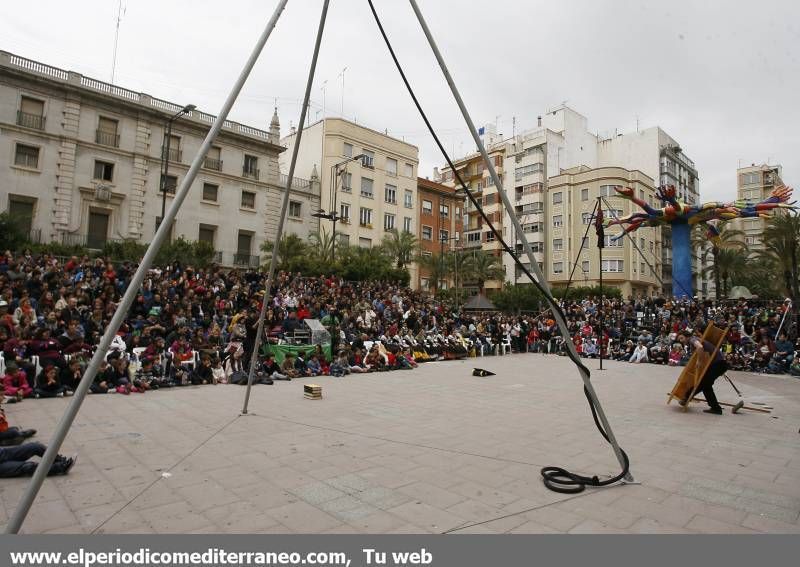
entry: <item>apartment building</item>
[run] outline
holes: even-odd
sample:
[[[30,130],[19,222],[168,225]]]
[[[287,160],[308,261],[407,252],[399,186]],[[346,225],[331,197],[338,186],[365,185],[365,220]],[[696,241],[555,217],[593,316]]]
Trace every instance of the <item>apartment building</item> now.
[[[689,204],[696,204],[700,201],[699,176],[695,164],[684,152],[680,144],[658,126],[635,132],[608,136],[598,142],[598,167],[621,167],[632,170],[639,170],[656,181],[658,186],[675,185],[679,199]],[[663,293],[668,296],[681,290],[672,290],[672,256],[671,231],[668,225],[662,228],[662,269]],[[708,280],[702,277],[702,270],[697,269],[697,254],[693,254],[695,279],[695,293],[708,297]]]
[[[782,165],[752,164],[750,166],[737,168],[737,200],[747,201],[753,204],[769,197],[770,193],[781,183]],[[748,251],[754,252],[764,250],[763,239],[763,231],[766,225],[766,220],[759,218],[749,218],[747,219],[736,219],[731,222],[732,228],[740,230],[745,234],[744,238]]]
[[[164,186],[168,206],[215,117],[194,108],[173,122],[168,156],[165,141],[167,120],[185,107],[0,50],[0,210],[8,210],[37,241],[56,241],[99,248],[112,239],[132,239],[142,243],[149,242],[160,222]],[[227,120],[205,161],[172,227],[171,237],[209,241],[218,252],[216,260],[223,265],[258,266],[260,244],[275,237],[285,180],[279,173],[278,156],[285,149],[279,145],[279,120],[275,112],[268,131]],[[307,214],[319,207],[319,181],[296,179],[292,183],[290,216],[294,221],[288,228],[304,236],[317,229],[317,222]],[[162,179],[163,158],[169,160],[169,177]]]
[[[341,118],[325,118],[304,128],[296,166],[296,174],[318,177],[322,186],[320,208],[324,214],[337,215],[336,232],[337,244],[355,245],[367,248],[380,245],[386,233],[392,229],[417,234],[417,194],[418,148],[401,140]],[[297,134],[294,130],[280,141],[288,150],[279,157],[280,170],[287,174]],[[329,233],[334,229],[331,221],[323,219],[320,229]],[[412,284],[417,282],[416,264],[409,267]]]
[[[641,172],[614,167],[590,168],[579,165],[549,179],[545,203],[546,232],[545,247],[549,252],[544,273],[552,286],[565,286],[572,276],[573,286],[598,286],[601,270],[604,286],[619,288],[624,297],[651,297],[660,293],[660,284],[656,275],[660,269],[660,230],[656,227],[643,227],[631,234],[637,246],[632,245],[631,238],[613,239],[623,231],[619,226],[607,228],[604,240],[603,258],[601,265],[593,214],[599,197],[605,218],[620,218],[638,210],[637,205],[616,195],[615,186],[631,187],[638,197],[650,203],[656,198],[653,179]]]
[[[487,216],[501,234],[506,224],[504,220],[504,208],[496,186],[479,152],[475,152],[453,162],[456,170],[475,198],[479,200]],[[481,249],[502,259],[503,251],[500,242],[496,240],[495,235],[484,222],[477,209],[472,204],[467,198],[464,203],[462,246],[464,250]],[[487,140],[486,150],[502,182],[505,177],[504,165],[507,143],[495,136]],[[459,189],[462,188],[450,167],[444,167],[440,174],[436,170],[435,175],[443,185]],[[493,280],[485,283],[485,292],[489,295],[502,288],[503,280]]]
[[[417,210],[419,214],[417,221],[418,231],[417,236],[421,250],[421,254],[429,256],[441,256],[443,252],[462,250],[463,214],[464,199],[454,188],[428,179],[418,178],[418,197]],[[418,277],[418,289],[427,290],[434,286],[440,289],[450,287],[453,283],[452,278],[447,281],[431,282],[431,273],[420,266]]]

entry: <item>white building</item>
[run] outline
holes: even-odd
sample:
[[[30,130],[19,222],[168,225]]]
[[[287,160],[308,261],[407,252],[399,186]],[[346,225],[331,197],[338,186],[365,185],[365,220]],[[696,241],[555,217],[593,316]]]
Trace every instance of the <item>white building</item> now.
[[[621,167],[632,170],[638,170],[657,181],[656,186],[674,185],[681,200],[691,205],[699,202],[699,178],[695,164],[683,151],[679,143],[658,126],[639,131],[612,136],[598,141],[598,167]],[[662,227],[661,244],[661,258],[653,257],[650,261],[660,261],[662,268],[663,293],[668,296],[672,294],[672,261],[671,236],[669,227]],[[706,296],[708,289],[708,282],[700,276],[701,270],[695,269],[695,293]],[[660,206],[660,202],[656,202],[656,206]]]
[[[181,110],[183,106],[8,53],[0,50],[0,210],[10,210],[37,239],[99,247],[112,238],[150,242],[162,215],[162,151],[167,119]],[[274,239],[285,180],[279,173],[278,156],[285,149],[279,145],[279,125],[276,113],[268,131],[227,120],[173,224],[172,237],[209,241],[218,252],[216,260],[225,265],[258,265],[260,244]],[[168,206],[215,117],[194,109],[173,123],[169,154],[169,175],[166,181]],[[304,235],[317,230],[318,222],[308,214],[319,207],[319,183],[297,179],[293,183],[290,212],[293,221],[287,229]]]
[[[340,220],[336,224],[336,243],[370,247],[380,245],[386,233],[392,229],[417,234],[417,190],[418,148],[401,140],[341,118],[325,118],[304,128],[295,171],[300,176],[318,176],[322,187],[320,207],[327,215],[334,211]],[[280,157],[280,171],[288,173],[296,136],[295,129],[280,142],[288,148]],[[323,220],[319,230],[331,233],[333,227],[330,220]],[[410,267],[412,285],[416,285],[417,277],[415,265]]]
[[[537,128],[519,134],[508,140],[506,146],[504,190],[514,206],[515,212],[537,257],[537,261],[543,266],[548,254],[545,235],[547,231],[544,215],[548,180],[566,170],[578,166],[594,167],[597,159],[597,139],[587,130],[587,118],[566,106],[562,106],[537,118]],[[514,283],[520,280],[522,273],[506,253],[503,257],[507,281]],[[520,236],[513,234],[515,230],[506,211],[503,225],[504,239],[510,235],[518,253],[523,252]],[[521,257],[524,264],[529,267],[528,257],[524,253]]]

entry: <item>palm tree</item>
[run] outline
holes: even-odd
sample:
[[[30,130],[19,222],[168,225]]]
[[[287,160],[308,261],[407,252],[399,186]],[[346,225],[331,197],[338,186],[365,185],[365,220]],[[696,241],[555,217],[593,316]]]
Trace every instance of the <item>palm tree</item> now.
[[[417,257],[417,262],[422,269],[426,271],[431,281],[431,285],[436,293],[439,289],[439,283],[448,277],[452,268],[452,263],[447,261],[446,255],[434,254],[429,255],[421,254]]]
[[[326,263],[332,261],[334,256],[334,239],[332,234],[330,233],[323,227],[320,233],[312,233],[308,239],[312,247],[312,251],[311,252],[318,256],[319,259]]]
[[[396,267],[401,269],[411,262],[418,247],[418,243],[417,239],[412,233],[405,231],[399,231],[393,228],[384,236],[382,245],[388,255],[396,261]]]
[[[722,296],[727,297],[729,289],[729,282],[733,280],[745,271],[746,265],[745,258],[740,247],[714,249],[716,249],[714,264],[715,278],[722,278]],[[718,292],[717,297],[720,297]]]
[[[716,226],[719,231],[719,245],[709,240],[706,234],[706,227],[698,224],[692,236],[692,248],[700,248],[702,265],[704,265],[709,250],[711,251],[713,258],[713,264],[709,267],[703,269],[704,276],[709,270],[713,273],[715,282],[715,294],[717,301],[723,296],[722,275],[723,271],[727,272],[728,278],[732,276],[730,261],[732,254],[741,258],[744,247],[743,237],[744,233],[740,230],[729,228],[728,224],[721,224]],[[725,251],[732,252],[721,259],[720,254]],[[734,271],[739,267],[733,265]],[[707,243],[711,244],[709,249]]]
[[[477,282],[479,288],[479,292],[483,293],[486,281],[502,279],[505,272],[500,258],[482,250],[475,252],[467,257],[465,268],[466,274],[465,280]]]
[[[793,298],[797,298],[798,265],[797,267],[798,249],[800,245],[800,217],[792,214],[777,214],[768,221],[763,233],[763,242],[766,249],[766,254],[773,258],[783,271],[786,286],[786,290]]]

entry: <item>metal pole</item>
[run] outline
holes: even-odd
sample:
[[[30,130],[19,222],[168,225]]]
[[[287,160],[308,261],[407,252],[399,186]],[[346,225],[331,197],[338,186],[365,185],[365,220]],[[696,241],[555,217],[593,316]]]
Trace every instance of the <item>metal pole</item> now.
[[[339,178],[338,166],[335,169],[335,176],[333,182],[333,187],[334,193],[332,199],[332,204],[333,204],[331,212],[332,218],[332,241],[331,245],[332,251],[331,259],[333,264],[335,261],[336,235],[336,224],[338,212],[338,176]]]
[[[598,242],[599,256],[599,281],[600,303],[599,319],[600,325],[600,348],[599,355],[600,363],[599,370],[603,370],[603,350],[602,352],[603,344],[604,323],[603,310],[604,306],[603,287],[603,268],[602,264],[603,260],[603,252],[604,242]],[[597,198],[596,207],[598,216],[602,210],[601,201],[600,202],[601,197]]]
[[[168,234],[170,226],[187,195],[208,151],[221,129],[241,89],[250,73],[288,0],[280,0],[278,5],[234,85],[191,165],[171,205],[130,282],[120,304],[114,314],[80,382],[68,407],[57,426],[46,451],[38,465],[31,481],[6,528],[6,533],[12,534],[18,533],[42,485],[81,406],[111,343],[129,310],[155,257]]]
[[[443,73],[468,127],[494,182],[499,194],[523,245],[525,252],[529,259],[530,265],[541,286],[549,293],[549,287],[530,245],[515,214],[512,206],[506,194],[502,189],[503,185],[478,134],[476,129],[435,41],[420,10],[416,0],[409,0],[424,33]],[[579,369],[585,387],[595,406],[596,411],[616,455],[621,467],[625,468],[625,460],[595,391],[589,375],[585,370]],[[569,340],[570,336],[565,319],[554,310],[554,315],[567,347],[573,356],[578,357],[574,344]],[[624,478],[631,482],[634,477],[629,472]]]
[[[241,414],[246,415],[248,411],[248,407],[263,330],[266,310],[270,297],[272,283],[279,257],[280,244],[288,209],[290,192],[301,141],[311,91],[327,13],[330,0],[324,0],[305,92],[299,123],[294,143],[284,196],[271,259],[259,318],[253,352],[250,363],[247,386]]]
[[[165,140],[162,146],[162,159],[163,167],[162,178],[160,182],[162,193],[161,224],[162,223],[166,212],[166,203],[167,181],[171,135],[172,118],[167,123],[167,127],[165,133]]]

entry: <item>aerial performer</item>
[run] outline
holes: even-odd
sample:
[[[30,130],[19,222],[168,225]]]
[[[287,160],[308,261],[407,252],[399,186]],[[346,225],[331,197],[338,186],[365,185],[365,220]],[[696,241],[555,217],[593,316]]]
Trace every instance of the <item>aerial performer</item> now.
[[[781,184],[773,190],[768,198],[756,203],[745,200],[738,200],[732,203],[708,202],[695,205],[689,205],[677,199],[675,187],[671,185],[658,188],[655,194],[664,206],[655,209],[642,199],[636,197],[633,189],[628,187],[614,187],[619,196],[632,201],[643,210],[624,217],[605,219],[605,226],[622,225],[624,231],[611,239],[617,240],[643,226],[655,227],[669,224],[672,228],[673,271],[673,295],[679,298],[693,297],[692,286],[690,232],[692,225],[703,224],[709,240],[716,246],[720,245],[718,224],[737,218],[768,218],[772,211],[779,209],[795,209],[794,202],[789,202],[793,189]]]

